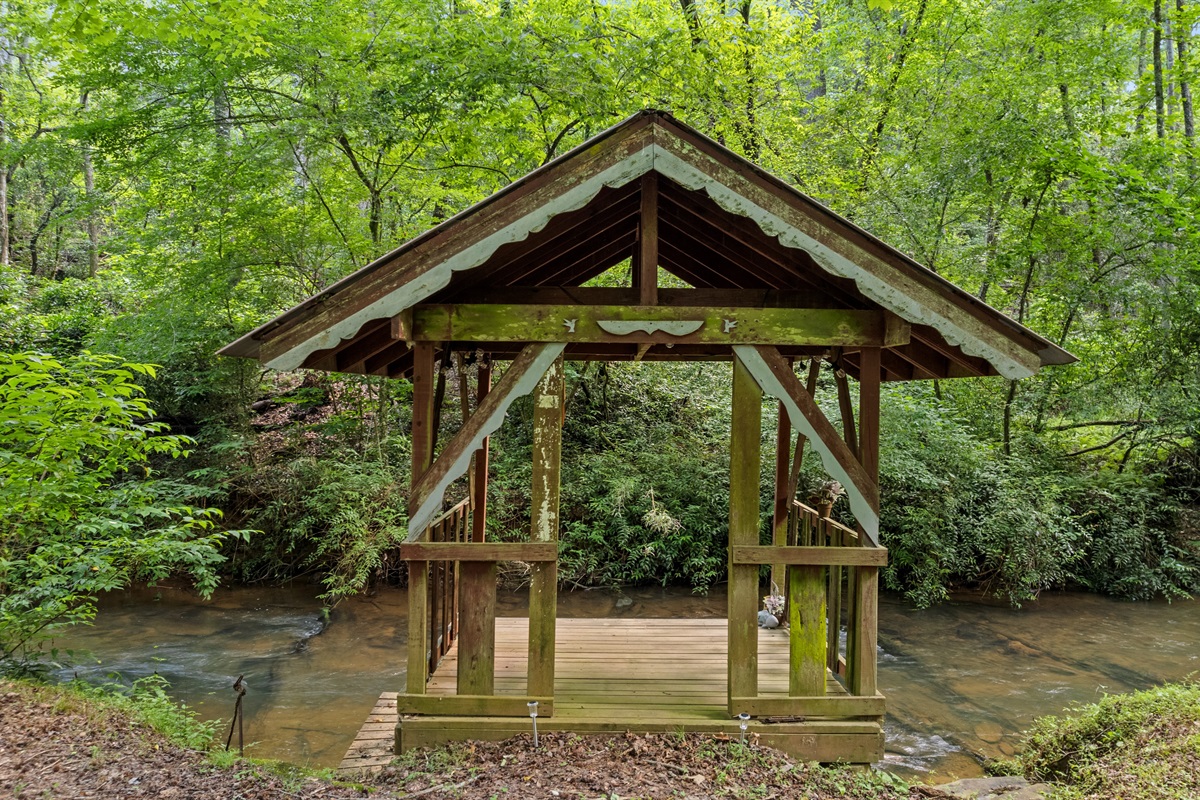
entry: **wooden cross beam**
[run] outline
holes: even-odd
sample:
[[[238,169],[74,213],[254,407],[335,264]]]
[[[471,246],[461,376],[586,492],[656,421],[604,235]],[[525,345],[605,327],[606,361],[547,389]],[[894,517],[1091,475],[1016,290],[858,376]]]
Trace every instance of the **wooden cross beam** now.
[[[776,348],[767,346],[734,346],[734,352],[765,393],[778,399],[784,406],[794,427],[808,437],[821,457],[825,470],[847,488],[851,509],[873,546],[879,546],[879,497],[877,484],[828,420]]]
[[[494,388],[483,397],[475,411],[443,449],[436,459],[414,484],[410,494],[408,543],[417,541],[441,508],[446,488],[469,468],[472,454],[482,446],[482,441],[499,428],[509,407],[516,398],[530,393],[546,371],[563,351],[565,344],[528,344],[516,358]]]
[[[461,304],[453,305],[421,305],[395,319],[394,335],[409,341],[445,342],[449,341],[748,345],[759,344],[798,346],[888,347],[906,344],[910,339],[910,327],[900,318],[885,311],[809,308],[782,308],[548,305],[536,304]]]

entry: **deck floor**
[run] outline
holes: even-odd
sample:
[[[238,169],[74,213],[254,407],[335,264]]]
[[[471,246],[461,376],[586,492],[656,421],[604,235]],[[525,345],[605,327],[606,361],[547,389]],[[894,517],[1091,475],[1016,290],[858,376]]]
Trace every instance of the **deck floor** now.
[[[555,690],[553,718],[539,719],[539,730],[692,730],[736,733],[737,725],[726,708],[727,644],[725,619],[599,619],[558,619],[556,625]],[[350,771],[379,768],[392,757],[396,722],[396,693],[383,693],[339,768]],[[497,618],[496,623],[495,691],[499,694],[525,695],[529,621],[523,618]],[[787,696],[789,656],[787,630],[759,630],[759,695]],[[428,694],[446,695],[456,693],[457,646],[450,649],[427,686]],[[406,717],[405,726],[418,719],[422,725],[437,720],[442,728],[465,729],[485,721],[481,718]],[[871,734],[870,723],[844,722],[837,732],[850,735]],[[830,674],[826,692],[844,695],[845,689]],[[505,721],[506,726],[526,730],[530,723],[518,719]]]

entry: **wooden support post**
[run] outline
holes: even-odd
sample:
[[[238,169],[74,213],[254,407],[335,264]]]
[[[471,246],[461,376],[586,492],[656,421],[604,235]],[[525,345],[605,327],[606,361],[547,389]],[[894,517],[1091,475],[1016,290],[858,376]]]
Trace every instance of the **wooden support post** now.
[[[827,567],[828,585],[827,596],[828,618],[827,643],[826,647],[827,665],[831,671],[839,672],[840,633],[842,602],[843,567],[839,565]],[[829,545],[847,551],[846,533],[839,528],[834,528]]]
[[[772,544],[776,546],[782,546],[787,544],[788,513],[794,494],[789,494],[790,430],[790,425],[785,407],[779,402],[776,443],[774,485],[774,503]],[[786,581],[785,564],[773,564],[771,570],[771,591],[783,594]]]
[[[497,562],[462,561],[460,565],[462,608],[460,619],[457,683],[457,693],[465,695],[490,695],[494,693],[495,633]]]
[[[857,567],[853,591],[852,627],[853,661],[848,664],[850,690],[857,695],[874,695],[877,689],[877,620],[879,575],[878,567]],[[863,348],[860,354],[860,401],[859,448],[862,467],[870,478],[878,484],[879,443],[880,381],[881,377],[879,348]]]
[[[880,348],[864,347],[860,353],[860,396],[859,409],[860,415],[858,448],[860,461],[869,478],[878,485],[880,392],[881,370],[880,365],[881,355]]]
[[[559,499],[560,495],[562,415],[565,400],[563,359],[559,355],[540,380],[534,393],[534,406],[532,464],[533,483],[531,501],[531,542],[557,542],[559,534]],[[528,695],[552,697],[554,693],[556,629],[557,565],[557,561],[532,564],[530,592],[528,664]]]
[[[825,694],[825,681],[827,636],[826,617],[826,583],[824,566],[791,565],[788,573],[789,661],[789,694],[793,696],[819,696]],[[826,526],[818,522],[818,529],[823,530]],[[817,546],[824,546],[823,542],[818,541]]]
[[[839,369],[835,373],[839,406],[843,427],[843,437],[851,452],[857,457],[859,453],[858,442],[856,434],[854,412],[850,394],[848,378],[843,371]]]
[[[730,463],[729,538],[730,551],[728,601],[728,668],[727,683],[731,714],[741,713],[731,705],[733,697],[755,697],[758,693],[758,645],[757,612],[759,604],[759,570],[757,565],[739,565],[732,562],[732,548],[736,545],[759,545],[759,483],[761,463],[761,429],[762,395],[760,387],[739,357],[735,357],[733,363]]]
[[[488,474],[490,451],[490,437],[485,437],[474,457],[473,468],[474,472],[472,506],[472,521],[471,542],[485,542],[486,532]],[[481,362],[478,366],[478,380],[476,398],[476,407],[479,407],[491,388],[491,363]]]
[[[412,694],[423,694],[427,684],[429,659],[428,644],[429,640],[428,597],[428,561],[408,561],[408,604],[409,608],[407,658],[407,693]],[[430,343],[418,343],[414,346],[412,444],[412,485],[427,471],[432,462],[433,448],[433,426],[434,346]]]
[[[427,342],[419,342],[414,345],[414,361],[412,382],[413,388],[412,445],[412,475],[414,483],[428,468],[432,462],[433,446],[433,394],[435,377],[434,372],[434,344]]]
[[[658,229],[658,186],[657,173],[652,170],[641,177],[641,199],[639,237],[634,284],[639,290],[639,305],[646,306],[658,305],[658,287],[657,283],[659,259],[658,246],[659,242]]]
[[[874,695],[877,691],[877,609],[879,577],[878,567],[859,567],[856,585],[856,595],[852,633],[854,639],[853,660],[848,663],[849,679],[849,688],[852,694],[862,696]]]
[[[803,433],[797,433],[796,442],[791,471],[789,476],[788,485],[789,500],[794,499],[798,488],[799,477],[801,473],[806,437]],[[822,359],[815,356],[810,362],[806,388],[810,396],[815,399]]]
[[[409,608],[407,658],[407,672],[406,691],[411,694],[424,694],[428,675],[428,644],[429,638],[428,615],[429,563],[424,561],[408,561],[408,604]]]

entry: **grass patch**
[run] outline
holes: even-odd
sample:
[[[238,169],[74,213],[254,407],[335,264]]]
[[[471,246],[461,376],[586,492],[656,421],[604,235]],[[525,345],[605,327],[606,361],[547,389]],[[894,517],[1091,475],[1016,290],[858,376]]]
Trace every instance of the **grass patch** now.
[[[1059,783],[1055,800],[1097,800],[1115,798],[1126,800],[1194,800],[1200,796],[1200,683],[1193,678],[1184,682],[1126,695],[1109,696],[1095,704],[1084,706],[1065,716],[1040,718],[1031,730],[1025,751],[1018,758],[1027,778]]]

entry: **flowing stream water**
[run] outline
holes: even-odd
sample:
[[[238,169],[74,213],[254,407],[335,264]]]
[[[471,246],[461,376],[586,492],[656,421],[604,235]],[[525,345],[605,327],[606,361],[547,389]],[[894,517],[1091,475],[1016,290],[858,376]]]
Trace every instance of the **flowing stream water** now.
[[[935,781],[981,774],[980,759],[1012,754],[1022,731],[1037,716],[1059,712],[1070,705],[1182,678],[1200,669],[1200,605],[1197,601],[1128,603],[1087,594],[1051,594],[1018,610],[966,596],[926,611],[914,611],[897,598],[883,596],[880,602],[879,686],[888,699],[886,767]],[[73,630],[55,644],[73,650],[73,664],[58,671],[58,677],[104,682],[114,676],[125,682],[157,672],[171,682],[172,694],[206,718],[228,720],[234,705],[233,680],[244,673],[250,688],[245,700],[245,733],[253,755],[319,766],[336,766],[380,693],[404,685],[407,599],[404,590],[384,590],[372,596],[345,601],[325,621],[313,587],[223,589],[207,603],[177,588],[143,589],[104,597],[95,626]],[[678,587],[560,593],[558,607],[561,617],[724,617],[727,599],[720,590],[701,597]],[[525,592],[501,593],[498,614],[519,617],[526,609]]]

